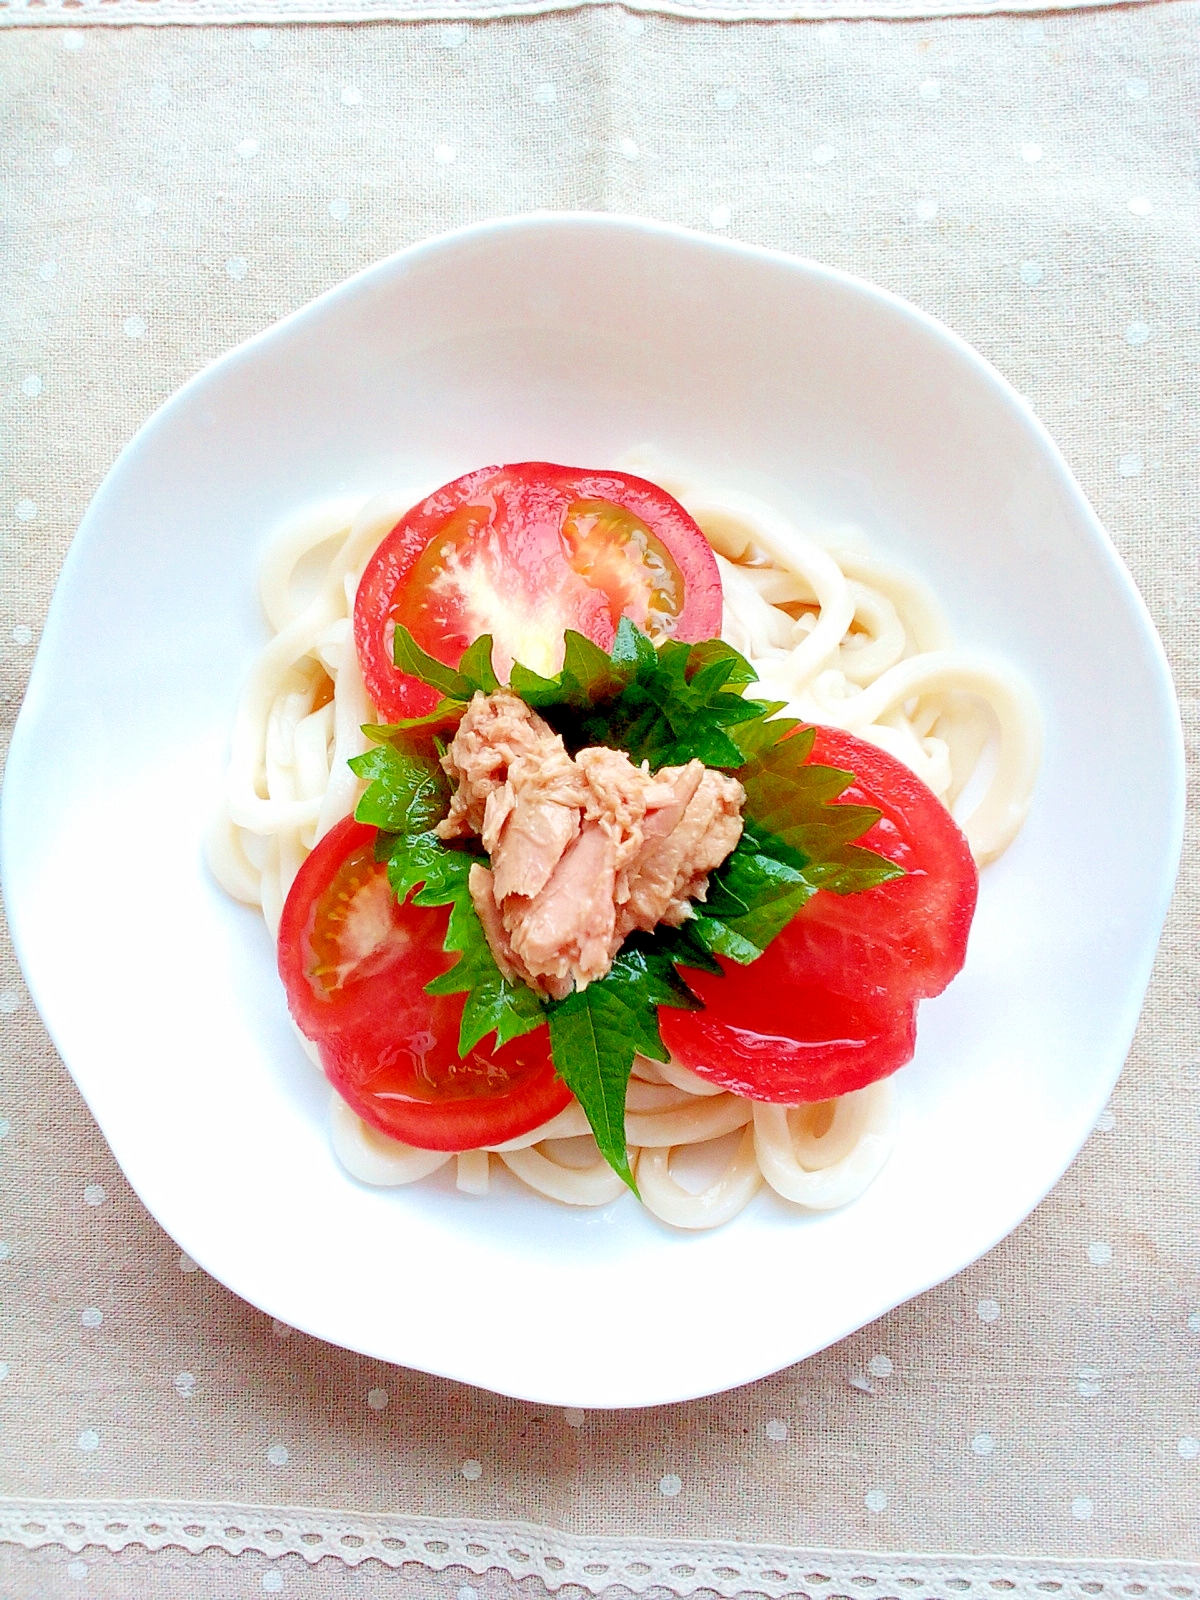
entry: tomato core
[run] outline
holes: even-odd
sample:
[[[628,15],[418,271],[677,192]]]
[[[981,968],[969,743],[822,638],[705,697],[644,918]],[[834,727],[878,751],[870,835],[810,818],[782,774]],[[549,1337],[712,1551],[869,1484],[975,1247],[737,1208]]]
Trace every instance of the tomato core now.
[[[491,1051],[486,1038],[461,1058],[457,1048],[465,994],[429,995],[424,986],[452,966],[455,958],[442,948],[450,916],[449,908],[399,904],[374,853],[376,830],[347,818],[322,839],[303,865],[285,904],[280,930],[279,963],[293,1017],[303,1033],[315,1042],[327,1077],[362,1120],[388,1136],[421,1148],[461,1150],[502,1142],[533,1130],[563,1110],[571,1094],[554,1072],[545,1026]]]
[[[562,525],[561,535],[570,568],[606,597],[614,636],[622,614],[630,617],[642,630],[657,638],[673,634],[683,603],[684,580],[667,547],[637,516],[620,506],[601,500],[573,502]]]
[[[403,954],[410,941],[393,914],[395,898],[387,881],[385,867],[374,859],[372,845],[368,842],[345,856],[322,894],[313,902],[308,921],[309,958],[305,968],[309,984],[317,998],[327,1000],[382,970],[390,961]]]
[[[565,630],[573,629],[607,650],[623,614],[656,639],[672,636],[692,643],[720,634],[723,597],[715,558],[701,530],[677,501],[656,486],[628,474],[592,472],[542,462],[483,469],[444,486],[408,512],[379,546],[364,570],[354,605],[355,642],[368,692],[382,718],[396,720],[427,713],[436,703],[437,693],[394,666],[394,629],[403,624],[425,652],[454,667],[470,644],[484,634],[492,635],[494,669],[506,681],[515,661],[547,677],[562,666]]]

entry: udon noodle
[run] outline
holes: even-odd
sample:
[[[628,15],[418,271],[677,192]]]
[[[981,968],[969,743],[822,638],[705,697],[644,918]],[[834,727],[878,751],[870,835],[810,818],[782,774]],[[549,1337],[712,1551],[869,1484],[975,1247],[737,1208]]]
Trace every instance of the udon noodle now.
[[[648,471],[686,506],[715,549],[724,589],[724,638],[750,660],[761,682],[754,692],[786,703],[788,715],[845,729],[902,760],[952,809],[980,865],[997,858],[1015,836],[1028,810],[1040,755],[1040,717],[1029,690],[1016,674],[990,657],[955,648],[943,612],[922,581],[873,557],[856,532],[802,532],[787,516],[759,499]],[[325,502],[290,520],[271,540],[261,566],[260,597],[274,635],[255,660],[236,714],[224,810],[208,841],[212,870],[231,895],[260,908],[273,937],[293,878],[318,839],[353,810],[363,787],[346,762],[369,747],[360,727],[376,720],[360,671],[350,622],[358,579],[372,551],[422,492]],[[724,1223],[745,1207],[763,1184],[798,1206],[818,1210],[840,1207],[865,1190],[887,1160],[896,1132],[891,1080],[827,1102],[791,1108],[742,1099],[674,1064],[637,1058],[629,1088],[626,1132],[642,1202],[655,1216],[679,1228],[704,1229]],[[453,1155],[407,1147],[366,1126],[335,1093],[330,1110],[332,1147],[349,1173],[371,1185],[411,1183],[454,1161],[458,1189],[485,1194],[497,1162],[540,1195],[577,1206],[603,1206],[625,1192],[621,1179],[603,1161],[576,1101],[543,1127],[501,1146]]]

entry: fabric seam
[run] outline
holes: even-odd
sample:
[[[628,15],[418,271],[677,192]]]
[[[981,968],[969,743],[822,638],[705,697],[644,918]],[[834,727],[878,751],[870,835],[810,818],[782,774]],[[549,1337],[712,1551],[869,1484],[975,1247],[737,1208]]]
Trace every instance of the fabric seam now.
[[[256,25],[290,23],[348,23],[366,21],[462,22],[533,16],[609,5],[611,0],[423,0],[261,0],[244,0],[241,5],[222,0],[0,0],[0,28],[29,27]],[[1040,13],[1166,3],[1162,0],[622,0],[624,10],[710,21],[800,21],[933,19],[959,16]]]
[[[435,1572],[456,1566],[478,1575],[498,1568],[517,1581],[534,1577],[552,1592],[570,1583],[598,1596],[617,1584],[637,1595],[663,1588],[680,1598],[704,1590],[734,1600],[747,1592],[770,1597],[872,1594],[875,1599],[994,1592],[998,1584],[1011,1600],[1100,1600],[1186,1600],[1200,1592],[1200,1566],[1178,1561],[1011,1557],[966,1554],[850,1551],[702,1541],[589,1537],[531,1523],[504,1523],[225,1502],[51,1500],[0,1497],[0,1542],[31,1550],[55,1545],[77,1554],[90,1546],[116,1553],[132,1545],[155,1551],[174,1546],[197,1554],[215,1547],[230,1555],[298,1556],[311,1564],[332,1557],[350,1568],[370,1559],[394,1569],[413,1563]]]

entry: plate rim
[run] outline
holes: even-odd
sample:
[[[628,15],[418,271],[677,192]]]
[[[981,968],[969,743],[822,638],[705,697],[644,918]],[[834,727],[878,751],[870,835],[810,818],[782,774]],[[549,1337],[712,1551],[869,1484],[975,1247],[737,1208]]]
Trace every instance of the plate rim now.
[[[0,800],[0,875],[15,952],[31,999],[93,1118],[91,1103],[59,1046],[57,1031],[40,1004],[35,976],[39,958],[26,947],[20,907],[9,897],[17,828],[9,801],[34,750],[40,722],[38,695],[46,641],[55,649],[59,605],[91,526],[103,517],[105,500],[136,456],[152,444],[159,429],[221,373],[253,359],[256,352],[324,308],[347,300],[438,252],[523,231],[636,232],[673,240],[732,258],[771,262],[797,274],[861,293],[896,312],[953,351],[1013,409],[1033,435],[1040,453],[1090,535],[1092,554],[1103,560],[1134,620],[1170,722],[1169,746],[1163,753],[1171,775],[1170,792],[1163,797],[1164,847],[1154,901],[1155,937],[1139,965],[1130,1019],[1112,1049],[1113,1066],[1096,1114],[1121,1073],[1138,1023],[1179,868],[1185,815],[1185,769],[1181,713],[1167,654],[1133,576],[1052,436],[1027,401],[992,363],[945,323],[893,291],[811,258],[632,215],[578,211],[535,211],[476,222],[426,237],[366,266],[206,363],[152,411],[115,457],[91,499],[64,558],[40,634],[38,650],[12,734]],[[950,1271],[937,1271],[873,1315],[871,1321],[964,1270],[1006,1238],[1055,1187],[1087,1139],[1087,1128],[1037,1198],[1012,1222]],[[773,1360],[766,1366],[745,1365],[737,1375],[700,1389],[688,1382],[677,1391],[599,1403],[613,1408],[671,1403],[723,1392],[781,1369]],[[553,1395],[512,1387],[448,1361],[438,1367],[423,1362],[420,1370],[538,1403],[571,1405],[557,1389]],[[798,1361],[866,1325],[852,1312],[845,1326]],[[173,1240],[176,1236],[126,1172],[141,1202]],[[364,1340],[351,1347],[390,1362],[398,1358],[372,1350]],[[263,1301],[229,1285],[231,1291],[259,1307]],[[290,1324],[323,1340],[329,1337],[296,1321]],[[204,1252],[193,1257],[204,1267]]]

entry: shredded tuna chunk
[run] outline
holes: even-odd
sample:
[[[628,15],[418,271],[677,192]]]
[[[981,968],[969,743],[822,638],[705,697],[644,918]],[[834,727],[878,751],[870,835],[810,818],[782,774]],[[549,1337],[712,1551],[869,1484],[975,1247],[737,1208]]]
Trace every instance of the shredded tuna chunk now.
[[[558,998],[605,975],[626,936],[634,929],[652,930],[660,921],[679,926],[707,893],[708,876],[734,848],[740,836],[744,790],[736,780],[697,761],[652,774],[619,751],[592,746],[571,759],[558,733],[514,694],[504,689],[488,697],[476,693],[442,762],[456,786],[449,814],[436,830],[444,838],[478,834],[491,858],[491,868],[473,867],[468,887],[499,968],[511,981],[520,978],[541,994]]]
[[[700,775],[681,811],[672,816],[668,807],[647,817],[644,845],[630,880],[627,902],[621,906],[617,926],[622,938],[635,927],[649,931],[661,921],[677,927],[691,914],[691,901],[706,899],[709,873],[717,868],[735,848],[742,833],[741,809],[745,796],[741,783],[722,772],[701,767]],[[676,784],[691,784],[693,768],[702,765],[695,761],[682,769],[664,769],[657,775],[661,779],[677,773]]]
[[[556,739],[542,718],[512,692],[502,690],[488,697],[477,693],[460,724],[451,747],[452,758],[442,763],[457,785],[447,818],[437,826],[442,838],[483,833],[485,805],[491,796],[505,786],[510,765],[521,756],[543,752],[547,739]],[[560,738],[556,745],[566,755]]]

